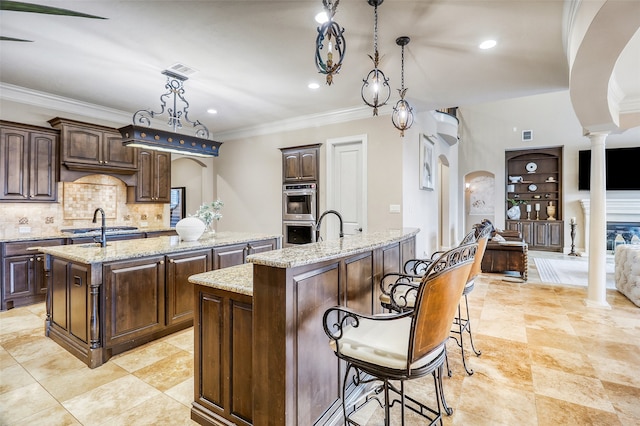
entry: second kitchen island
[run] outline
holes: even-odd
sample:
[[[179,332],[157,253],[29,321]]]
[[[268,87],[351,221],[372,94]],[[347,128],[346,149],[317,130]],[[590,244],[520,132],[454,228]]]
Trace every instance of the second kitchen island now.
[[[399,272],[404,261],[415,257],[415,239],[418,229],[402,229],[348,236],[340,239],[296,246],[248,256],[250,264],[194,275],[189,278],[195,291],[194,350],[194,400],[192,408],[192,419],[203,425],[286,425],[341,424],[341,384],[345,368],[330,349],[322,325],[322,317],[326,309],[335,305],[344,305],[364,313],[381,313],[379,281],[385,273]],[[347,394],[355,394],[351,388]]]
[[[45,324],[46,335],[92,368],[98,367],[108,360],[111,356],[193,325],[193,291],[187,277],[194,274],[244,263],[248,255],[280,248],[281,236],[255,233],[221,232],[212,237],[190,242],[180,241],[178,236],[170,236],[124,241],[107,241],[107,248],[94,244],[41,247],[40,251],[46,254],[45,271],[47,282],[47,316]]]

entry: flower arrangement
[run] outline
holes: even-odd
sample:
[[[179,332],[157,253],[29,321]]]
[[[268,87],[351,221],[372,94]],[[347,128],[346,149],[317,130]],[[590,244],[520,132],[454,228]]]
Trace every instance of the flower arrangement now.
[[[527,201],[525,200],[513,199],[507,198],[507,200],[511,205],[512,206],[516,206],[522,204],[527,204]]]
[[[211,224],[215,221],[220,220],[222,216],[221,210],[224,205],[222,200],[218,199],[210,203],[202,204],[193,216],[198,218],[209,228]]]

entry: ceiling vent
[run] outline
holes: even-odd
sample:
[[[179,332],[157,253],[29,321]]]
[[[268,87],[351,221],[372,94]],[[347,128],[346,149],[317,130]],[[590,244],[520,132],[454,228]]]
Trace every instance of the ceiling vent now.
[[[174,73],[177,73],[185,77],[190,77],[197,73],[198,71],[186,65],[180,63],[176,63],[174,64],[168,68],[168,71],[170,71]]]

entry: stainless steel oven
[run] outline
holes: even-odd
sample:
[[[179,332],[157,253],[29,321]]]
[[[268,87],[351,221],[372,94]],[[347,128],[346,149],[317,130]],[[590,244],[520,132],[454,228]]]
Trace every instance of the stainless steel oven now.
[[[315,222],[317,213],[316,209],[317,187],[315,183],[310,183],[306,184],[285,184],[283,187],[283,221],[310,221]]]
[[[295,245],[311,243],[316,241],[315,222],[307,221],[283,221],[283,247]]]

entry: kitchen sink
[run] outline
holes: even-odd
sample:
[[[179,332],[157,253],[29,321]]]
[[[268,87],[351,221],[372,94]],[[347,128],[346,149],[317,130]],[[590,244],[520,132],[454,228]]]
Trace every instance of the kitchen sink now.
[[[102,228],[98,227],[96,228],[81,228],[61,229],[61,232],[76,234],[88,233],[93,232],[100,232]],[[115,226],[111,227],[105,227],[106,232],[129,231],[137,230],[137,227],[129,226]]]

